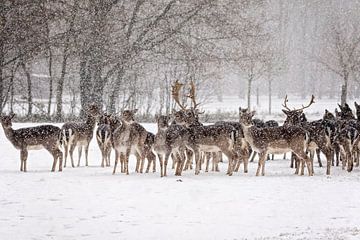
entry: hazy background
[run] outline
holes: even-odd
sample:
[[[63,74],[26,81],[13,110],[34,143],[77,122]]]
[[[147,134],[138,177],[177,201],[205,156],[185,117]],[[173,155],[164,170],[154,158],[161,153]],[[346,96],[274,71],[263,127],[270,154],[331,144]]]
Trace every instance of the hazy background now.
[[[217,101],[217,105],[230,96],[251,107],[258,95],[262,106],[267,105],[271,99],[282,99],[285,95],[306,101],[313,94],[319,99],[329,99],[341,103],[358,98],[360,94],[360,1],[354,0],[226,0],[222,1],[208,0],[191,1],[187,0],[122,0],[53,0],[15,1],[3,0],[0,4],[0,103],[2,112],[13,112],[24,115],[29,119],[40,118],[60,121],[77,114],[89,104],[94,102],[110,112],[118,112],[126,108],[139,108],[142,115],[150,117],[154,112],[169,113],[175,106],[171,97],[171,85],[176,80],[187,83],[193,80],[197,87],[198,102],[207,103]],[[188,86],[183,93],[185,103]]]

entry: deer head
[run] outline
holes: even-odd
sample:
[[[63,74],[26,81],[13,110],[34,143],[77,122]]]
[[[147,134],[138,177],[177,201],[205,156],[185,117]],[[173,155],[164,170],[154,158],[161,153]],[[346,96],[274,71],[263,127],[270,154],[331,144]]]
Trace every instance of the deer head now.
[[[339,115],[340,119],[344,120],[348,120],[355,119],[355,116],[354,116],[352,111],[348,104],[346,102],[343,107],[339,103],[338,105],[340,109],[340,111]]]
[[[5,115],[0,117],[0,120],[2,125],[4,129],[11,128],[12,126],[12,119],[16,116],[14,115],[16,114],[12,113],[9,115]]]
[[[297,125],[299,124],[307,121],[305,114],[304,115],[303,110],[309,107],[314,103],[315,103],[313,94],[312,96],[309,103],[306,106],[302,105],[302,107],[297,109],[296,108],[292,109],[291,109],[287,106],[288,100],[287,96],[286,94],[284,101],[285,102],[281,105],[286,109],[281,110],[285,113],[286,117],[286,119],[284,123],[284,125]]]
[[[252,119],[255,114],[255,111],[250,111],[252,112],[247,111],[245,112],[240,112],[239,115],[240,115],[239,118],[241,124],[246,127],[250,127],[253,126],[253,121]]]
[[[169,124],[170,118],[169,116],[161,115],[155,115],[156,120],[158,128],[158,129],[165,130],[168,128]]]
[[[135,122],[135,118],[134,117],[136,113],[138,110],[139,109],[135,109],[133,110],[124,110],[122,113],[121,118],[124,123],[129,124],[133,123]]]

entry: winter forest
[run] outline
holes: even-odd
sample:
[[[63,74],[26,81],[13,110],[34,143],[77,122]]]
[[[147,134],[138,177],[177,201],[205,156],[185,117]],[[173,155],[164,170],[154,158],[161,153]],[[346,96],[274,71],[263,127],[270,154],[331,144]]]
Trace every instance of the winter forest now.
[[[40,118],[60,121],[67,117],[78,114],[81,109],[93,102],[112,113],[138,108],[143,116],[149,116],[156,112],[168,114],[174,106],[170,86],[176,80],[187,82],[193,80],[197,86],[199,102],[222,101],[224,96],[232,95],[245,100],[250,107],[250,98],[255,95],[284,98],[285,94],[305,99],[313,94],[319,99],[324,98],[336,99],[340,103],[359,97],[360,65],[360,2],[335,0],[301,0],[297,1],[275,0],[250,0],[150,1],[86,0],[82,1],[64,0],[4,1],[0,3],[0,104],[2,112],[15,112],[29,119]]]
[[[360,240],[360,0],[0,0],[0,239],[26,239],[96,240],[101,239],[188,240],[249,240]]]

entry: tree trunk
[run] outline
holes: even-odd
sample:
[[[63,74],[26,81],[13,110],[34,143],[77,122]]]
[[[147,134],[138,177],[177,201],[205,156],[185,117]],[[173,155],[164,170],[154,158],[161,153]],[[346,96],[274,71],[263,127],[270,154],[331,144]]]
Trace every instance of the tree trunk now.
[[[49,63],[48,67],[49,77],[49,95],[48,106],[47,113],[50,118],[51,112],[51,108],[53,93],[53,84],[52,67],[52,54],[51,47],[49,47]]]
[[[251,76],[248,78],[248,82],[247,95],[247,106],[250,111],[251,108],[251,90],[252,80],[253,80]]]
[[[88,106],[90,103],[90,96],[92,87],[91,76],[91,69],[89,65],[87,53],[87,51],[85,51],[81,54],[80,65],[80,95],[81,107],[80,116],[81,118],[85,117],[85,113],[84,111]]]
[[[57,121],[61,121],[62,119],[62,109],[63,105],[62,104],[63,88],[65,79],[67,64],[67,60],[68,58],[67,53],[67,49],[65,48],[63,53],[63,57],[60,77],[57,82],[56,91],[56,119]]]
[[[124,67],[121,67],[118,72],[117,79],[117,80],[114,85],[110,95],[109,98],[109,112],[111,113],[115,113],[116,111],[116,101],[118,97],[118,95],[120,91],[120,85],[121,87],[123,77],[125,73],[125,71]]]
[[[3,71],[5,59],[4,55],[5,53],[4,45],[5,43],[5,36],[2,34],[0,34],[0,109],[0,115],[2,112],[4,104],[4,80]],[[6,23],[5,6],[5,2],[1,1],[0,6],[0,32],[3,32],[4,28],[5,30]]]
[[[343,77],[344,83],[342,86],[341,91],[341,105],[344,106],[347,101],[348,85],[348,74],[344,74],[344,79]]]
[[[30,73],[26,67],[26,65],[22,60],[21,65],[22,67],[26,77],[27,83],[27,93],[28,111],[27,115],[29,118],[32,114],[32,104],[33,106],[32,97],[32,86],[31,77]]]
[[[269,97],[268,95],[269,110],[269,114],[272,114],[272,82],[270,79],[268,82],[268,91]]]

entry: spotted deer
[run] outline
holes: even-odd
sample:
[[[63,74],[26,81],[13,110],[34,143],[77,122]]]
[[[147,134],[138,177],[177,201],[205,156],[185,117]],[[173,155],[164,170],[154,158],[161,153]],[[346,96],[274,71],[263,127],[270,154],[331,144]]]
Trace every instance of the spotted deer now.
[[[101,167],[108,166],[106,167],[110,166],[110,158],[112,146],[111,141],[112,134],[110,124],[110,115],[106,114],[105,114],[100,117],[98,125],[96,132],[96,137],[98,145],[102,155],[102,158]]]
[[[158,130],[157,134],[155,135],[155,139],[153,149],[156,153],[158,157],[160,166],[160,176],[163,177],[167,176],[167,165],[170,155],[174,156],[175,168],[175,176],[181,176],[182,172],[185,162],[186,156],[185,158],[186,145],[190,145],[189,140],[189,135],[187,129],[182,126],[175,124],[169,124],[170,117],[161,115],[159,117],[157,114],[156,118]]]
[[[53,156],[53,163],[51,171],[55,171],[56,165],[59,159],[59,171],[62,171],[62,164],[63,158],[62,153],[60,149],[60,142],[59,138],[60,132],[60,128],[52,125],[42,125],[34,127],[22,128],[13,130],[12,125],[12,120],[16,114],[9,115],[5,115],[0,117],[1,123],[5,134],[7,138],[12,144],[16,149],[20,150],[20,158],[21,162],[20,167],[20,171],[27,172],[27,166],[28,150],[36,150],[44,148]]]
[[[134,116],[137,111],[137,109],[133,110],[123,110],[121,117],[121,124],[113,131],[112,138],[113,147],[115,150],[115,163],[113,171],[113,174],[115,174],[118,162],[120,162],[124,167],[123,171],[128,175],[129,173],[129,169],[128,165],[130,154],[136,154],[141,158],[137,160],[136,168],[136,172],[142,173],[145,159],[145,142],[147,138],[147,132],[144,127],[135,121]]]
[[[253,110],[252,112],[240,113],[240,122],[243,129],[245,139],[250,145],[253,150],[259,153],[259,159],[257,171],[256,176],[262,175],[265,176],[265,161],[268,153],[273,153],[278,154],[282,153],[291,152],[297,156],[305,161],[307,166],[309,176],[313,176],[312,165],[310,158],[306,155],[305,150],[307,147],[309,139],[309,135],[303,128],[296,126],[285,126],[266,128],[258,128],[253,124],[252,119],[255,113]]]
[[[307,150],[313,158],[315,151],[319,150],[324,153],[327,161],[326,170],[326,174],[329,175],[333,159],[334,152],[333,147],[333,139],[336,127],[334,122],[325,118],[323,119],[311,122],[308,122],[303,112],[303,110],[311,106],[314,102],[314,96],[311,97],[310,101],[307,105],[297,109],[290,109],[287,105],[288,100],[286,95],[283,105],[283,112],[287,115],[284,125],[288,126],[291,125],[299,126],[303,128],[308,132],[310,137],[310,141]],[[298,163],[296,167],[296,172],[298,172],[300,166]],[[317,159],[319,160],[319,166],[322,166],[321,160]],[[294,158],[292,156],[292,161],[298,156],[294,156]],[[304,166],[304,163],[301,164]],[[302,169],[303,172],[303,166]]]
[[[359,131],[355,128],[351,126],[347,125],[340,129],[335,138],[335,140],[338,144],[340,147],[340,151],[342,158],[342,169],[344,170],[347,165],[347,171],[350,172],[353,170],[353,155],[355,147],[358,146],[360,138],[359,135]]]
[[[213,125],[205,126],[200,123],[198,119],[198,104],[196,100],[195,86],[193,80],[191,83],[190,93],[188,96],[192,102],[192,107],[188,109],[182,105],[179,99],[179,94],[173,94],[174,99],[181,109],[175,113],[175,122],[179,125],[184,126],[187,130],[189,134],[189,142],[192,145],[188,147],[193,149],[196,167],[195,168],[195,173],[197,176],[200,172],[201,163],[200,156],[200,151],[205,152],[216,153],[220,151],[228,157],[228,168],[227,173],[230,177],[233,173],[233,166],[237,158],[237,154],[234,150],[234,143],[236,135],[236,129],[233,127],[228,125],[224,126],[219,126]]]
[[[87,117],[85,122],[68,122],[63,125],[61,129],[62,139],[63,144],[64,148],[65,160],[64,167],[66,167],[68,152],[70,156],[72,167],[75,167],[73,159],[73,152],[76,146],[78,147],[78,162],[77,166],[80,167],[80,161],[82,153],[82,149],[84,146],[85,154],[86,166],[88,166],[88,155],[89,145],[92,139],[97,120],[100,115],[100,109],[96,105],[92,104],[85,110]]]

